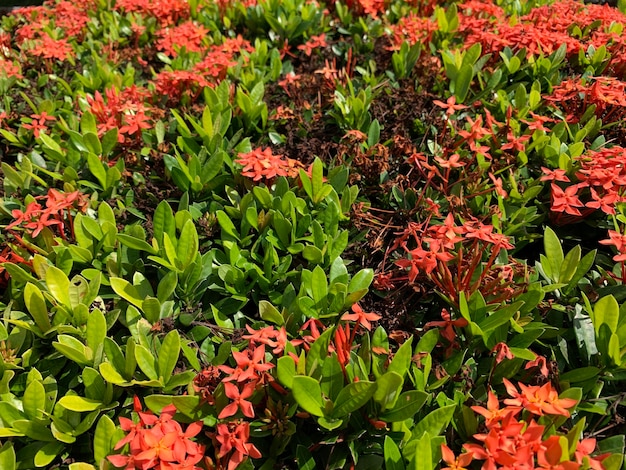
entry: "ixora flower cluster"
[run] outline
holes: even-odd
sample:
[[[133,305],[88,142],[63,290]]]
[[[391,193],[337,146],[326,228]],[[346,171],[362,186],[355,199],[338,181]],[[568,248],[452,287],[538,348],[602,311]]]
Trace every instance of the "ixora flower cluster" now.
[[[626,3],[614,7],[569,0],[146,0],[45,0],[43,5],[13,10],[0,20],[0,470],[237,470],[291,468],[419,470],[623,470],[626,446],[624,385],[626,374]]]
[[[524,469],[535,469],[572,470],[584,468],[599,470],[603,469],[602,462],[609,454],[593,457],[589,454],[596,449],[596,440],[592,438],[578,440],[577,435],[572,441],[572,437],[552,433],[547,435],[546,431],[554,428],[554,419],[560,416],[570,417],[569,410],[576,405],[576,399],[560,398],[549,382],[541,386],[526,386],[520,383],[520,391],[509,381],[504,379],[507,392],[510,397],[503,400],[504,407],[500,407],[499,399],[492,391],[488,392],[487,407],[471,406],[472,410],[484,417],[485,433],[475,434],[474,438],[480,443],[468,443],[463,445],[465,451],[456,457],[447,445],[442,445],[442,458],[447,465],[446,469],[456,469],[467,468],[473,460],[484,461],[481,468],[485,470],[519,468]],[[547,424],[540,424],[535,420],[541,417],[548,418]]]

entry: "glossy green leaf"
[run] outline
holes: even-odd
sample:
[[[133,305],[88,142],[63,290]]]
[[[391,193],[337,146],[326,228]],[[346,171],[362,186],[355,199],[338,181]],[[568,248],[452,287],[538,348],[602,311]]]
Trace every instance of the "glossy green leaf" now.
[[[295,400],[302,409],[315,416],[324,416],[324,408],[322,399],[321,390],[319,382],[311,377],[299,375],[295,375],[292,380],[292,392]]]
[[[429,395],[423,391],[411,390],[401,394],[393,408],[384,413],[379,416],[383,421],[392,422],[403,421],[412,417],[419,411],[426,401]]]
[[[4,470],[16,470],[17,466],[15,450],[13,446],[13,442],[9,441],[5,441],[3,445],[0,448],[0,468]]]
[[[94,434],[93,445],[94,458],[97,464],[98,463],[104,460],[106,456],[112,452],[115,444],[112,440],[116,429],[115,423],[106,415],[102,415],[96,426]]]
[[[71,307],[70,294],[70,282],[66,274],[55,266],[49,266],[46,272],[46,277],[45,279],[48,290],[54,298],[56,300],[64,306]]]
[[[402,344],[395,354],[392,360],[387,369],[389,371],[398,373],[401,377],[405,377],[408,370],[411,362],[412,352],[412,335]]]
[[[402,375],[393,371],[388,371],[376,380],[376,390],[373,396],[374,401],[379,404],[383,413],[386,409],[394,407],[400,395],[404,381]]]
[[[48,314],[48,312],[43,294],[36,286],[31,283],[27,283],[24,289],[24,302],[35,323],[43,333],[47,332],[52,326]]]
[[[68,410],[78,412],[87,412],[96,410],[102,407],[101,401],[87,398],[75,395],[66,395],[59,400],[58,404],[62,406]]]
[[[142,306],[143,299],[135,287],[123,278],[111,277],[110,282],[111,286],[115,292],[117,294],[125,300],[139,308]]]
[[[559,275],[564,258],[561,242],[554,231],[550,227],[546,227],[544,234],[544,246],[545,254],[550,264],[552,275],[552,280],[556,282],[560,282]]]
[[[296,367],[294,359],[290,356],[285,355],[279,358],[277,362],[277,377],[281,384],[288,388],[293,388],[293,379],[296,374]]]
[[[154,236],[157,241],[159,246],[163,247],[163,237],[166,232],[172,240],[176,235],[176,228],[174,216],[172,210],[167,201],[161,201],[154,212],[153,221],[153,226]]]
[[[364,406],[367,403],[374,393],[376,389],[376,383],[368,381],[360,381],[346,385],[340,392],[334,402],[334,406],[330,416],[334,418],[342,418]]]
[[[181,231],[176,250],[176,256],[182,265],[182,270],[188,267],[194,259],[198,253],[199,245],[199,240],[195,225],[191,219],[186,221]]]
[[[164,383],[168,383],[171,378],[180,354],[180,337],[177,330],[171,330],[165,337],[162,342],[158,357],[158,368],[159,376],[162,377]]]
[[[412,434],[414,438],[420,438],[425,433],[435,436],[439,435],[449,424],[456,408],[456,405],[450,405],[436,409],[430,413],[420,421],[419,421],[413,429]]]
[[[153,380],[159,380],[159,375],[157,372],[157,364],[154,355],[147,349],[143,346],[139,344],[135,346],[135,355],[137,362],[138,366],[148,379]]]
[[[96,309],[90,313],[87,321],[86,334],[86,342],[88,346],[94,350],[103,343],[106,336],[107,330],[106,320],[103,313],[100,310]]]
[[[29,383],[24,392],[24,395],[22,399],[24,412],[30,419],[41,418],[45,409],[46,394],[44,386],[41,382],[34,380]]]
[[[405,470],[404,460],[401,454],[398,446],[391,437],[385,435],[384,442],[384,454],[385,470]]]
[[[41,447],[36,453],[34,457],[34,462],[35,466],[39,468],[47,466],[54,461],[61,452],[65,449],[65,445],[60,442],[49,442]]]
[[[276,307],[269,302],[265,300],[261,300],[259,303],[259,312],[260,318],[270,323],[280,326],[284,325],[284,319]]]

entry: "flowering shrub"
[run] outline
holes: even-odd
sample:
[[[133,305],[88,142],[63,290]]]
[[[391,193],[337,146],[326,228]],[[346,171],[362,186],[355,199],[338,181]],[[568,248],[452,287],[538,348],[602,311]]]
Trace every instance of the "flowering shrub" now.
[[[349,0],[168,0],[47,0],[40,6],[17,9],[0,18],[0,466],[1,470],[48,468],[65,470],[310,468],[463,469],[623,469],[626,446],[623,391],[626,365],[625,63],[624,7],[567,0],[523,2],[499,1]]]

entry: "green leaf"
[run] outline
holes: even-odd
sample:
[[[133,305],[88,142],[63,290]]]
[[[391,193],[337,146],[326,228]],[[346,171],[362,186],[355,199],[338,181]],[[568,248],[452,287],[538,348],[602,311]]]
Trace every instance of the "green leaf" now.
[[[318,381],[308,376],[297,375],[293,377],[292,384],[292,391],[294,398],[300,407],[312,415],[320,417],[324,415],[324,408],[322,398],[320,385]]]
[[[171,378],[172,374],[180,355],[180,337],[177,330],[172,330],[164,338],[159,352],[158,363],[158,369],[160,377],[162,377],[163,381],[166,385]]]
[[[40,424],[34,421],[24,420],[18,420],[13,422],[13,428],[28,437],[35,440],[40,441],[52,442],[56,440],[49,428],[44,427]]]
[[[174,216],[172,210],[167,201],[162,201],[157,207],[154,213],[153,220],[153,226],[154,236],[157,241],[159,246],[163,247],[163,236],[166,232],[172,240],[176,235],[176,226]]]
[[[100,373],[104,379],[108,382],[113,384],[118,385],[126,384],[128,381],[115,369],[111,363],[107,362],[104,362],[99,365],[99,369]]]
[[[372,269],[366,268],[368,269],[363,269],[356,273],[354,277],[350,281],[348,288],[348,292],[351,293],[363,290],[368,289],[374,277],[374,273]]]
[[[32,380],[26,388],[22,399],[24,412],[30,419],[42,418],[45,408],[45,389],[43,384],[36,380]]]
[[[58,404],[68,410],[78,412],[85,412],[97,410],[102,407],[102,402],[98,400],[90,399],[75,395],[66,395],[59,400]]]
[[[106,190],[107,188],[107,173],[102,161],[98,158],[99,157],[90,151],[87,155],[87,163],[89,170],[96,179],[102,188]]]
[[[579,265],[581,256],[581,249],[579,245],[576,245],[573,249],[568,252],[564,259],[560,269],[559,278],[559,282],[568,283],[570,282],[576,273],[578,265]]]
[[[198,254],[199,244],[198,235],[194,224],[192,220],[187,220],[184,225],[179,238],[176,250],[176,258],[181,262],[183,270],[187,268]]]
[[[427,431],[419,438],[411,442],[406,446],[411,448],[405,450],[405,454],[414,454],[414,458],[411,459],[411,464],[410,468],[414,470],[432,470],[434,466],[431,443],[431,436]]]
[[[412,352],[412,337],[411,337],[405,341],[395,354],[387,370],[392,371],[398,373],[401,377],[405,377],[408,370],[411,362]]]
[[[316,266],[312,272],[311,281],[311,291],[313,300],[314,300],[316,309],[321,310],[321,306],[322,307],[328,293],[328,286],[326,274],[324,270],[320,266]]]
[[[279,382],[283,385],[288,388],[293,388],[293,379],[296,374],[296,368],[294,359],[290,356],[285,355],[279,358],[277,362],[277,375]]]
[[[106,320],[103,313],[99,310],[95,308],[88,316],[86,330],[86,343],[91,349],[95,351],[97,347],[103,343],[106,336],[107,330]]]
[[[430,413],[420,421],[417,424],[413,429],[412,434],[413,438],[419,439],[423,434],[427,433],[432,436],[437,436],[447,427],[451,420],[457,405],[450,405],[436,409]]]
[[[368,381],[360,381],[346,385],[340,392],[334,402],[334,406],[330,416],[333,418],[342,418],[364,406],[367,403],[374,393],[376,389],[376,383]]]
[[[559,376],[559,382],[568,382],[573,383],[582,382],[586,381],[595,377],[600,373],[600,369],[592,366],[588,366],[575,369],[564,373]]]
[[[24,288],[24,301],[29,312],[38,328],[44,333],[51,329],[51,325],[44,297],[40,290],[36,286],[28,282]]]
[[[13,442],[7,441],[0,448],[0,467],[4,470],[16,470],[16,454],[13,446]]]
[[[317,467],[314,458],[306,447],[302,445],[298,445],[296,449],[296,459],[299,470],[315,470]]]
[[[463,103],[468,93],[473,76],[473,66],[469,64],[463,64],[453,82],[454,84],[454,93],[457,99],[457,103]]]
[[[280,326],[284,325],[284,319],[276,307],[269,302],[265,300],[261,300],[259,303],[259,312],[260,318],[270,323]]]
[[[123,278],[111,277],[110,282],[111,286],[115,292],[117,294],[125,300],[132,304],[141,309],[143,300],[141,296],[135,287]]]
[[[148,379],[153,380],[158,380],[159,378],[157,371],[157,364],[153,354],[147,349],[139,344],[135,346],[135,355],[137,362],[138,366]]]
[[[616,333],[619,321],[619,305],[613,295],[608,295],[599,299],[594,306],[592,320],[597,337],[599,335],[601,324],[606,324],[608,327],[611,333]]]
[[[96,470],[96,468],[92,465],[87,463],[81,462],[74,462],[69,465],[68,470]]]
[[[45,279],[48,290],[55,300],[56,300],[63,305],[71,308],[70,291],[70,282],[66,274],[55,266],[49,266],[46,272]]]
[[[399,373],[392,371],[388,371],[376,380],[376,390],[373,396],[373,400],[379,404],[381,408],[381,411],[385,411],[386,409],[394,407],[400,395],[404,381],[403,377]]]
[[[544,246],[545,254],[550,264],[552,275],[552,280],[556,282],[560,281],[558,277],[560,273],[564,258],[561,242],[554,231],[550,227],[546,227],[544,234]]]
[[[384,442],[384,452],[385,470],[405,470],[404,460],[401,454],[398,446],[391,437],[385,435]]]
[[[65,448],[64,444],[60,442],[49,442],[41,447],[36,453],[34,457],[34,462],[35,466],[39,468],[48,466]]]
[[[143,251],[153,254],[157,254],[158,253],[150,244],[145,241],[135,237],[129,235],[117,233],[117,237],[118,241],[124,245],[132,249]]]
[[[482,319],[478,322],[478,326],[484,334],[485,339],[489,333],[498,327],[507,323],[520,308],[523,304],[523,302],[517,302],[501,309]]]
[[[102,415],[97,424],[94,432],[93,449],[95,462],[98,463],[105,459],[105,457],[112,452],[115,444],[112,440],[116,429],[115,423],[106,415]]]
[[[218,222],[224,233],[231,236],[237,240],[239,240],[239,235],[233,223],[228,216],[224,211],[218,210],[216,214]]]
[[[380,415],[379,418],[387,422],[394,422],[403,421],[414,416],[424,404],[429,396],[430,395],[422,391],[411,390],[401,394],[397,401],[395,406],[390,410]]]

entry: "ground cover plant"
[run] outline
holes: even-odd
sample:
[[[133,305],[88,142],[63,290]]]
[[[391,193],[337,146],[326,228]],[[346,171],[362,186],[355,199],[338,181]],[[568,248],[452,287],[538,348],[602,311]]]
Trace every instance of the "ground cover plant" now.
[[[0,149],[2,180],[0,207],[0,459],[1,469],[344,469],[622,469],[625,448],[626,314],[626,49],[624,8],[573,2],[362,0],[322,3],[315,0],[48,0],[43,6],[18,9],[0,20]]]

